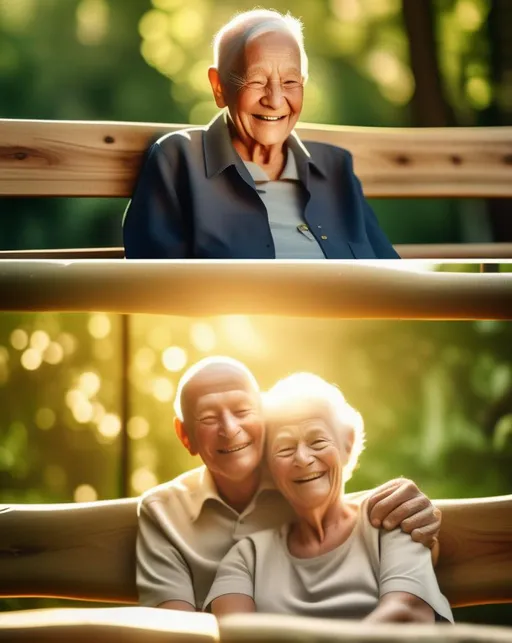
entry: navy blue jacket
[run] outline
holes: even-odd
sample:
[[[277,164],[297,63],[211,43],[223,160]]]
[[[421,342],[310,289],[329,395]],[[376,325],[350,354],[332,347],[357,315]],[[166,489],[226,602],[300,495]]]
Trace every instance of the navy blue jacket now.
[[[206,127],[188,129],[166,135],[150,148],[123,221],[123,232],[126,257],[136,259],[271,259],[276,257],[266,209],[256,190],[255,184],[247,169],[232,145],[226,123],[226,115],[223,111]],[[306,197],[304,219],[328,259],[356,259],[399,258],[381,229],[374,213],[364,197],[360,183],[353,171],[352,155],[346,150],[327,144],[312,142],[304,143],[293,133],[287,142],[295,154],[300,181]]]

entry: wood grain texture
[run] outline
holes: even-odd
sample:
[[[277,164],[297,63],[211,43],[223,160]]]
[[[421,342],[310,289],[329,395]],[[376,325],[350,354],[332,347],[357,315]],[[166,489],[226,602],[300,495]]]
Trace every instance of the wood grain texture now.
[[[402,259],[502,259],[512,258],[512,243],[464,243],[460,244],[398,244],[394,246]],[[103,248],[79,248],[32,250],[0,250],[0,259],[120,259],[124,258],[124,247],[105,247]]]
[[[304,124],[298,126],[297,131],[302,139],[328,143],[346,148],[353,153],[357,172],[367,197],[512,197],[512,127],[476,128],[430,128],[426,129],[350,127]],[[183,125],[107,122],[50,121],[0,119],[0,195],[127,197],[131,194],[145,148],[162,134],[187,127]]]
[[[79,504],[27,505],[0,505],[0,596],[53,596],[110,602],[135,603],[137,599],[135,584],[135,544],[137,524],[136,508],[137,498]],[[464,500],[439,500],[433,502],[442,510],[443,519],[440,537],[440,557],[436,571],[442,591],[453,606],[502,602],[512,602],[512,495],[499,497]]]
[[[34,261],[13,260],[0,262],[0,311],[24,311],[142,313],[205,316],[225,314],[257,314],[336,318],[425,319],[512,319],[512,273],[494,274],[470,274],[418,272],[403,269],[403,263],[395,261],[351,262],[280,262],[270,261],[248,262],[219,261],[215,262],[193,261]]]

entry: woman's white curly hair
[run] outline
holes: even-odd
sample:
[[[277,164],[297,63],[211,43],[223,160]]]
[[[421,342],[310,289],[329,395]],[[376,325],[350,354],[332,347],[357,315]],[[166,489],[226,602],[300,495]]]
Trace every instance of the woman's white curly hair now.
[[[303,408],[310,405],[314,408],[327,403],[332,411],[335,422],[334,427],[340,434],[340,441],[343,441],[344,435],[347,429],[351,429],[354,434],[354,440],[349,459],[343,470],[343,478],[346,482],[351,476],[357,464],[360,455],[364,448],[365,440],[364,422],[361,415],[347,401],[337,386],[330,384],[320,377],[311,373],[295,373],[279,381],[268,391],[263,394],[263,404],[267,426],[267,430],[278,422],[286,421],[286,418],[298,408]]]

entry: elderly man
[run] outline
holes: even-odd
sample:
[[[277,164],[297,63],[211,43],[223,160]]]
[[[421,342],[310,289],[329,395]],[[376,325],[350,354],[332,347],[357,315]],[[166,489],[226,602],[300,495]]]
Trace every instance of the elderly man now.
[[[137,541],[137,583],[141,605],[193,611],[202,608],[220,562],[235,542],[258,531],[278,526],[290,520],[292,511],[263,468],[264,426],[259,388],[253,375],[243,364],[228,358],[209,358],[198,363],[185,373],[178,386],[175,403],[175,429],[182,443],[191,454],[200,456],[205,465],[146,492],[139,504],[139,529]],[[409,480],[394,480],[377,489],[371,496],[368,503],[372,524],[390,529],[400,526],[415,539],[430,547],[436,542],[440,524],[439,513]],[[357,501],[358,494],[351,494],[351,501]]]
[[[223,110],[207,127],[180,131],[163,137],[151,147],[124,219],[124,244],[127,258],[268,259],[365,259],[398,257],[365,199],[348,151],[322,143],[302,143],[293,131],[302,110],[304,88],[308,74],[308,63],[303,43],[301,23],[290,15],[284,16],[275,11],[255,10],[237,16],[221,29],[214,40],[214,64],[209,70],[209,79],[216,105]]]

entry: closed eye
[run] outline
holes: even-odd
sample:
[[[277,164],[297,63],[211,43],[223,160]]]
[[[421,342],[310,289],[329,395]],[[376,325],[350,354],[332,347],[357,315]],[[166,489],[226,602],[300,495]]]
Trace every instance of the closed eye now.
[[[285,457],[293,454],[294,450],[292,447],[288,447],[286,448],[280,449],[277,453],[278,456],[283,456]]]

